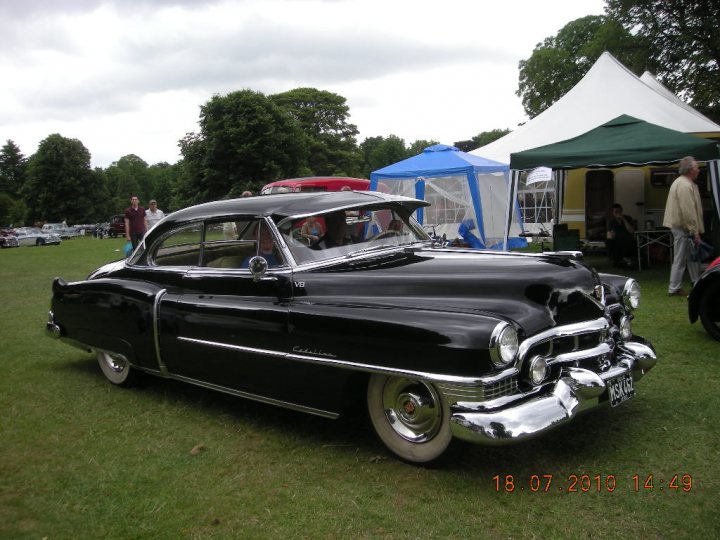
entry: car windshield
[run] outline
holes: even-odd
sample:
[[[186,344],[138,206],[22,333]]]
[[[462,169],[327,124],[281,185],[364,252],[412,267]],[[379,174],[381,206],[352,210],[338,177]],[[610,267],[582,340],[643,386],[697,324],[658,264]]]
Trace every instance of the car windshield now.
[[[285,219],[277,225],[298,264],[327,260],[339,257],[352,257],[373,251],[414,244],[432,240],[419,224],[402,208],[395,206],[374,206],[370,208],[353,208],[297,218]]]

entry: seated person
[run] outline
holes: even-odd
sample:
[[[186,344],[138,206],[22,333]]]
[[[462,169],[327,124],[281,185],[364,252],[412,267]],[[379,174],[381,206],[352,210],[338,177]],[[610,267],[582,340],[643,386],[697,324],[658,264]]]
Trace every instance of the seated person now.
[[[612,215],[608,223],[606,243],[609,255],[614,265],[618,267],[629,267],[633,265],[632,261],[637,252],[637,248],[634,236],[633,220],[628,216],[623,214],[623,209],[621,205],[616,203],[612,207]]]
[[[263,225],[261,225],[258,237],[258,251],[257,255],[263,257],[267,262],[269,268],[277,267],[282,265],[280,258],[276,254],[274,238],[267,227]],[[254,256],[248,256],[241,264],[240,268],[249,268],[250,259]]]
[[[404,225],[402,221],[398,219],[393,219],[389,222],[387,230],[396,232],[397,234],[401,234],[403,229],[403,225]]]
[[[352,240],[346,235],[346,213],[343,211],[336,211],[325,216],[325,221],[327,229],[325,233],[313,247],[315,249],[325,249],[338,247],[350,244],[352,244]]]
[[[306,239],[308,245],[312,245],[318,242],[322,236],[322,228],[320,224],[315,216],[309,216],[306,220],[301,229],[300,233],[302,238]]]

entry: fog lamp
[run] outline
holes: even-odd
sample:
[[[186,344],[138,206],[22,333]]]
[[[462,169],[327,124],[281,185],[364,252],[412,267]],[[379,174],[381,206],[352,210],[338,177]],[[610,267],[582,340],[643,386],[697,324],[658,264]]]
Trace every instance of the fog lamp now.
[[[531,381],[533,385],[537,386],[541,384],[546,377],[548,369],[548,365],[546,359],[540,356],[536,356],[531,359],[529,366],[529,376]]]
[[[626,316],[621,318],[620,325],[620,334],[623,340],[627,340],[631,338],[633,334],[632,329],[631,318]]]

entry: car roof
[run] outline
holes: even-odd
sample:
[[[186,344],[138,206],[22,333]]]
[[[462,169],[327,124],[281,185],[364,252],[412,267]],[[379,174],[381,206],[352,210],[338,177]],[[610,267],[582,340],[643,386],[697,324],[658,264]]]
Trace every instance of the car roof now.
[[[423,201],[406,197],[389,195],[378,192],[358,191],[287,193],[225,200],[205,203],[174,212],[166,218],[165,223],[180,222],[217,217],[235,214],[244,214],[260,216],[272,216],[279,219],[287,217],[323,213],[354,207],[386,203],[392,203],[408,208],[411,212],[419,207],[429,205]]]

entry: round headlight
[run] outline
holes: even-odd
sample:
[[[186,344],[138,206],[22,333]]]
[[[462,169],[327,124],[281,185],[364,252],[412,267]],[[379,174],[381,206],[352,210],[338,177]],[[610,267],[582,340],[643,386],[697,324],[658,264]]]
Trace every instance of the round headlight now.
[[[641,294],[640,287],[637,281],[633,279],[628,279],[623,289],[622,296],[624,305],[631,310],[635,310],[638,306],[640,302]]]
[[[546,376],[548,367],[547,362],[545,358],[538,356],[534,356],[530,362],[529,367],[529,377],[532,384],[536,386],[542,383]]]
[[[632,326],[630,317],[622,317],[620,324],[620,334],[623,340],[627,340],[631,338],[633,334],[632,330]]]
[[[518,338],[516,330],[510,325],[506,323],[500,323],[495,328],[491,337],[490,349],[493,362],[499,365],[505,365],[509,363],[515,358],[518,351]]]

